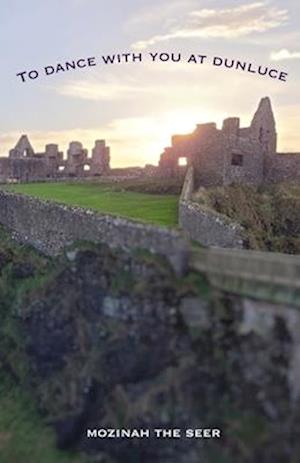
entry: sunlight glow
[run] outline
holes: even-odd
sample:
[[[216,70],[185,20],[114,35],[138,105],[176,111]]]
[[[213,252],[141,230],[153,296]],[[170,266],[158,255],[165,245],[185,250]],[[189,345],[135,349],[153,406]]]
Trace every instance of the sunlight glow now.
[[[183,158],[179,158],[178,163],[179,166],[187,166],[187,158],[181,157]]]
[[[219,115],[205,110],[192,107],[186,107],[181,110],[171,111],[146,117],[134,117],[114,120],[102,127],[87,129],[76,128],[64,131],[32,132],[28,131],[29,137],[36,151],[43,151],[46,143],[58,143],[60,150],[64,151],[65,155],[68,148],[68,144],[72,141],[81,141],[84,147],[91,151],[94,145],[95,139],[105,139],[107,143],[111,148],[111,167],[142,166],[146,164],[157,164],[161,153],[163,152],[164,148],[171,145],[171,135],[192,133],[198,123],[220,120]],[[9,134],[5,143],[0,145],[7,151],[2,150],[4,156],[14,144],[19,136],[18,132]]]

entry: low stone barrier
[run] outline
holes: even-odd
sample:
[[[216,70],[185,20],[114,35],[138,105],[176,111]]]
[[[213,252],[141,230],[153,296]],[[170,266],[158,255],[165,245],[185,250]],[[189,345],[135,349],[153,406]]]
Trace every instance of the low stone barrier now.
[[[210,210],[190,200],[194,189],[194,176],[193,167],[189,167],[186,176],[179,203],[179,225],[187,236],[191,239],[198,242],[203,245],[208,246],[226,248],[235,248],[240,249],[244,247],[243,232],[243,228],[238,224],[231,221],[226,216]]]
[[[183,272],[187,265],[188,257],[188,244],[178,231],[146,224],[127,219],[99,213],[91,210],[67,206],[53,202],[41,200],[23,195],[0,191],[0,223],[14,232],[15,238],[24,243],[30,244],[42,252],[49,255],[56,255],[66,246],[78,240],[107,243],[110,247],[135,248],[146,249],[153,253],[161,254],[167,258],[177,273]]]
[[[0,191],[0,224],[11,230],[14,238],[23,243],[28,243],[45,254],[56,255],[65,247],[79,240],[107,243],[110,247],[129,249],[140,248],[166,257],[178,275],[183,274],[188,268],[206,274],[213,285],[227,291],[272,301],[300,306],[300,290],[299,283],[300,257],[281,254],[229,249],[216,249],[216,236],[220,247],[223,242],[225,247],[237,247],[239,241],[234,241],[234,233],[229,230],[226,236],[225,228],[221,223],[219,229],[216,219],[210,223],[211,216],[206,220],[202,217],[199,231],[206,233],[206,243],[212,238],[214,248],[195,248],[176,230],[154,226],[81,208],[67,206],[22,195]],[[188,235],[198,237],[193,217]],[[183,202],[180,206],[186,214],[190,207],[198,206],[193,203]],[[197,220],[205,212],[198,210]]]
[[[282,304],[289,304],[295,306],[300,307],[300,256],[277,253],[272,253],[246,250],[226,249],[203,249],[193,249],[190,261],[190,267],[199,272],[205,273],[213,285],[221,289],[234,293],[250,296],[257,299],[268,300]]]

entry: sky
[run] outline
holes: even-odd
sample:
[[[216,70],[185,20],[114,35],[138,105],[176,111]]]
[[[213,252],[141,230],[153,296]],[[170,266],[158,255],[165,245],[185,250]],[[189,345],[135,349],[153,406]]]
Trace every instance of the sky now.
[[[43,151],[45,143],[57,143],[65,152],[70,141],[81,141],[90,151],[95,140],[105,138],[111,149],[112,166],[156,164],[164,147],[169,146],[171,134],[191,132],[199,123],[216,121],[220,128],[224,117],[240,116],[242,126],[248,125],[261,97],[271,97],[277,122],[280,151],[300,151],[300,89],[298,80],[300,68],[300,2],[296,0],[150,0],[53,0],[46,2],[35,0],[1,0],[0,11],[0,46],[2,51],[0,65],[0,155],[7,155],[22,133],[27,133],[36,151]],[[261,65],[288,74],[286,82],[259,75],[212,65],[212,60],[215,56],[252,63],[254,69]],[[59,65],[65,70],[65,63],[90,58],[97,65],[66,71],[51,72]],[[102,57],[128,53],[128,62],[105,64]],[[150,53],[172,55],[177,62],[152,60]],[[205,55],[204,63],[187,62],[191,55]],[[38,71],[38,78],[28,78],[29,71]],[[142,62],[131,58],[142,53]],[[47,66],[49,75],[44,71]]]

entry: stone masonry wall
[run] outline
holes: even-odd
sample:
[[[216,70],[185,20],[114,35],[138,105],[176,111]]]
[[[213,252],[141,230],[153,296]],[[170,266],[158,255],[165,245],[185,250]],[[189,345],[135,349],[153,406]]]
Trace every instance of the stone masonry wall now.
[[[193,169],[191,166],[188,170],[182,192],[179,205],[179,224],[189,238],[198,242],[203,245],[207,246],[243,249],[243,230],[241,226],[229,220],[227,217],[205,208],[194,202],[191,199],[194,187],[194,176]]]
[[[0,182],[6,182],[8,178],[17,178],[21,181],[27,182],[33,178],[47,178],[47,165],[43,159],[33,158],[16,159],[10,158],[0,158]]]
[[[263,163],[264,159],[261,152],[261,148],[259,144],[255,139],[238,137],[232,137],[228,137],[228,138],[224,156],[225,163],[224,176],[224,184],[229,185],[233,183],[256,185],[263,183]],[[232,160],[235,155],[242,157],[242,165],[233,165]]]
[[[293,181],[299,180],[300,164],[300,153],[277,153],[267,157],[266,163],[267,169],[267,174],[265,180],[270,183],[274,183],[288,181]]]
[[[161,228],[128,220],[123,218],[101,214],[90,210],[66,206],[21,195],[0,191],[0,223],[14,232],[14,237],[22,242],[30,244],[42,252],[49,255],[56,255],[66,246],[77,240],[82,240],[107,243],[110,247],[120,247],[125,249],[134,248],[143,248],[166,257],[177,273],[183,272],[187,264],[188,258],[188,245],[179,232],[165,228]]]

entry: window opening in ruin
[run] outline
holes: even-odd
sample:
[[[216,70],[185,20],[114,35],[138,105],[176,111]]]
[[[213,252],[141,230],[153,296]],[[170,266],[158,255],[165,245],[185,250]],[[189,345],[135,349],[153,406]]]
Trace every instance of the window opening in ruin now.
[[[88,165],[84,165],[84,171],[90,171],[90,165],[86,164]]]
[[[263,137],[264,131],[262,127],[261,126],[259,134],[259,138],[260,144],[263,140]]]
[[[65,166],[59,166],[59,171],[64,171],[65,170]]]
[[[185,157],[180,157],[178,160],[178,166],[187,166],[187,158]]]
[[[231,164],[234,166],[243,166],[243,155],[238,154],[234,154],[233,153],[232,158]]]

